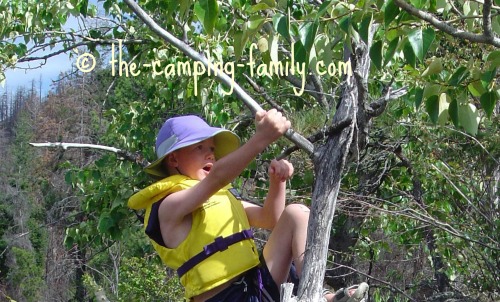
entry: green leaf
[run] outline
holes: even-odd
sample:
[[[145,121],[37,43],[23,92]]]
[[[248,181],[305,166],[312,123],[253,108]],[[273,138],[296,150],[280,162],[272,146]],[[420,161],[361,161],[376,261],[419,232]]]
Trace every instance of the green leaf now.
[[[500,35],[500,18],[498,15],[492,18],[492,26],[493,32],[497,34],[498,35]],[[498,4],[497,5],[498,7]]]
[[[470,2],[469,1],[465,1],[463,5],[463,14],[466,16],[468,16],[471,12]]]
[[[339,23],[340,28],[346,33],[349,33],[349,29],[351,22],[351,17],[347,16],[343,18],[342,18]]]
[[[106,14],[109,14],[110,9],[113,3],[113,1],[111,0],[105,0],[103,4],[103,8],[105,9]]]
[[[418,28],[409,33],[408,37],[410,45],[411,45],[413,52],[418,59],[422,61],[423,59],[423,39],[422,32],[421,28]]]
[[[89,32],[90,37],[96,39],[100,38],[102,35],[101,31],[93,29],[92,28]]]
[[[479,120],[477,109],[473,104],[466,104],[464,105],[459,105],[458,109],[459,115],[459,119],[460,123],[468,133],[472,135],[476,135],[478,130]]]
[[[294,48],[294,58],[295,62],[302,63],[308,63],[308,59],[307,52],[304,47],[300,41],[296,41],[293,46]]]
[[[81,1],[79,5],[78,4],[79,12],[85,17],[86,17],[88,12],[88,0],[83,0],[85,1]]]
[[[279,62],[278,48],[279,46],[279,36],[277,35],[272,35],[268,44],[270,45],[270,57],[273,62]]]
[[[111,228],[114,226],[114,222],[109,212],[103,212],[100,217],[99,220],[98,229],[101,233],[105,233]]]
[[[217,0],[201,0],[196,2],[194,6],[194,12],[195,14],[202,24],[207,34],[213,34],[213,29],[214,29],[219,11]]]
[[[395,4],[393,0],[388,0],[385,8],[384,15],[384,22],[386,27],[397,17],[400,12],[400,8],[396,5]]]
[[[265,19],[264,17],[257,15],[255,15],[250,17],[247,24],[248,24],[248,29],[249,29],[253,31],[257,31],[260,27]]]
[[[443,69],[442,60],[441,58],[433,58],[432,61],[422,74],[422,76],[428,76],[440,73]]]
[[[250,12],[253,13],[263,10],[272,8],[267,3],[259,2],[251,7]]]
[[[287,40],[290,41],[290,36],[288,19],[287,17],[279,13],[273,16],[273,25],[276,32],[277,32]]]
[[[488,117],[489,118],[493,112],[496,103],[497,97],[495,92],[493,91],[489,91],[480,96],[480,102],[482,107],[485,111]]]
[[[410,3],[417,8],[421,9],[426,2],[425,0],[410,0]]]
[[[359,28],[359,33],[362,40],[366,43],[368,43],[368,35],[369,29],[372,23],[373,18],[373,14],[369,14],[371,15],[365,17],[361,22]]]
[[[428,98],[433,95],[439,95],[439,93],[441,89],[441,85],[435,84],[427,84],[425,88],[424,89],[423,96],[424,98]]]
[[[424,57],[426,56],[430,48],[430,47],[435,39],[436,35],[434,28],[430,27],[423,30],[423,53]]]
[[[360,41],[360,36],[358,32],[357,31],[354,26],[357,24],[351,24],[351,26],[349,28],[349,33],[348,37],[351,37],[353,41],[355,41],[357,45],[361,40]]]
[[[455,71],[448,81],[449,85],[456,86],[457,86],[464,80],[468,77],[469,73],[469,72],[467,68],[468,67],[462,66]]]
[[[437,0],[430,0],[430,4],[429,9],[430,12],[434,13],[436,12]]]
[[[192,0],[182,0],[184,1],[180,1],[179,6],[180,4],[179,11],[179,15],[181,19],[184,19],[186,15],[186,14],[189,10],[190,7],[192,3]]]
[[[468,86],[468,89],[474,97],[480,97],[484,92],[485,94],[486,90],[483,86],[479,80],[471,82]]]
[[[384,59],[384,67],[391,61],[397,49],[397,47],[399,43],[399,37],[397,37],[391,41],[388,46],[388,48],[385,54]]]
[[[439,97],[439,101],[438,118],[438,122],[440,125],[444,125],[448,120],[449,115],[448,111],[450,100],[447,94],[446,93],[442,93]]]
[[[326,0],[328,1],[323,1],[323,2],[320,6],[318,10],[317,17],[318,18],[322,17],[326,12],[329,7],[331,6],[332,2],[331,0]]]
[[[458,107],[458,103],[456,99],[453,99],[450,103],[448,110],[449,115],[454,125],[458,128],[459,126],[459,120]]]
[[[299,31],[300,37],[302,44],[308,53],[313,45],[316,35],[318,25],[317,21],[313,22],[308,22],[303,25],[300,29]]]
[[[416,65],[416,59],[415,54],[410,43],[406,42],[403,46],[403,51],[406,61],[410,66],[415,67]]]
[[[431,95],[426,101],[426,105],[425,103],[426,110],[432,122],[435,124],[437,123],[439,116],[439,97],[436,95]]]
[[[318,40],[315,46],[316,50],[320,55],[319,56],[323,62],[325,66],[329,66],[334,60],[334,55],[329,43],[330,42],[326,35],[323,34],[318,37]]]
[[[378,40],[378,41],[374,43],[370,49],[370,57],[373,63],[379,71],[380,70],[382,69],[382,40]]]
[[[18,57],[21,57],[25,55],[28,49],[27,48],[26,44],[22,43],[18,43],[15,49],[15,52]]]
[[[493,66],[500,66],[500,50],[497,50],[490,53],[487,58],[487,62],[492,62]]]
[[[409,33],[408,38],[414,53],[419,60],[423,62],[424,58],[432,43],[435,37],[435,33],[432,28],[428,28],[424,30],[418,28]]]
[[[418,109],[422,103],[423,95],[424,90],[421,88],[416,88],[415,91],[415,109],[419,110]]]
[[[481,82],[483,87],[487,88],[491,82],[496,76],[496,74],[497,68],[493,68],[492,70],[489,70],[481,74]]]

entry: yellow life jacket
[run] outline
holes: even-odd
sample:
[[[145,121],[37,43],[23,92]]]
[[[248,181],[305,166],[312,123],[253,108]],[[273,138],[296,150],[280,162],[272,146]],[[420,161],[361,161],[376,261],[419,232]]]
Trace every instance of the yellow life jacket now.
[[[202,251],[206,245],[213,243],[216,237],[226,237],[250,228],[249,222],[242,204],[229,191],[229,185],[217,192],[192,213],[192,227],[185,240],[173,249],[168,248],[151,239],[152,244],[164,263],[168,266],[176,270],[187,261]],[[230,245],[227,249],[217,252],[198,264],[181,276],[180,280],[185,289],[185,297],[188,299],[223,284],[259,264],[258,252],[253,239],[246,239]],[[150,219],[152,205],[172,193],[195,186],[199,181],[190,179],[182,175],[174,175],[157,182],[138,192],[129,199],[128,206],[133,209],[146,209],[144,222],[146,228]]]

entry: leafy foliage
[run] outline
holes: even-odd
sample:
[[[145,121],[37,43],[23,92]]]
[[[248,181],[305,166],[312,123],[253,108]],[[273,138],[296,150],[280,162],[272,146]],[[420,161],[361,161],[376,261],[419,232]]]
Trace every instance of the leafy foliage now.
[[[9,281],[20,286],[19,287],[20,295],[28,298],[28,301],[39,301],[43,287],[42,270],[41,266],[33,265],[36,262],[34,253],[14,246],[11,250],[16,260],[17,267],[11,268],[7,277]]]
[[[177,277],[172,274],[169,276],[165,276],[165,270],[162,264],[153,262],[140,258],[133,257],[133,258],[124,259],[120,273],[120,281],[118,290],[120,295],[119,301],[141,300],[154,301],[183,301],[183,290]]]

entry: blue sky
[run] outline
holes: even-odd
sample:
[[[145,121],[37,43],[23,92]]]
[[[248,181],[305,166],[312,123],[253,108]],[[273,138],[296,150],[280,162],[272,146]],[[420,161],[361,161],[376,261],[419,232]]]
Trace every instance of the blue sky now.
[[[6,71],[6,79],[5,86],[0,88],[0,95],[6,90],[14,93],[18,87],[30,87],[33,79],[36,83],[37,90],[39,87],[39,83],[40,79],[42,83],[42,95],[46,95],[50,88],[52,81],[56,80],[60,73],[71,69],[72,62],[70,60],[67,54],[62,54],[48,59],[46,64],[39,68],[28,70],[18,69]],[[31,66],[39,66],[38,62],[33,62],[29,64],[20,64],[18,65],[24,68]]]
[[[31,87],[32,80],[35,80],[38,90],[40,78],[42,83],[42,95],[46,95],[50,89],[52,84],[58,77],[61,72],[66,72],[72,70],[76,56],[70,59],[69,57],[69,53],[63,53],[56,56],[49,58],[43,66],[39,67],[42,61],[35,61],[28,63],[18,64],[17,69],[10,69],[6,71],[6,80],[4,86],[0,85],[0,95],[6,91],[14,93],[19,86]],[[75,30],[79,29],[78,20],[71,15],[63,28],[66,30],[75,29]],[[42,56],[50,52],[57,51],[61,47],[55,47],[57,48],[34,54],[37,56]],[[102,4],[98,3],[97,0],[90,0],[88,4],[95,4],[98,8],[98,14],[102,9]],[[26,69],[29,67],[38,67],[40,68]]]

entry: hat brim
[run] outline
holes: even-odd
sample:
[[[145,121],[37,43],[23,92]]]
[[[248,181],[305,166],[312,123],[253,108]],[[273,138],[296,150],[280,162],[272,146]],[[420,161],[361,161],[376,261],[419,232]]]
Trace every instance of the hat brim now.
[[[144,171],[155,178],[163,178],[169,176],[162,163],[165,158],[171,153],[182,148],[192,145],[213,137],[214,139],[215,149],[214,153],[217,160],[238,149],[240,145],[240,140],[238,136],[231,131],[219,128],[211,127],[204,133],[200,133],[200,135],[188,141],[181,144],[177,144],[172,147],[169,152],[159,158],[144,168]]]

